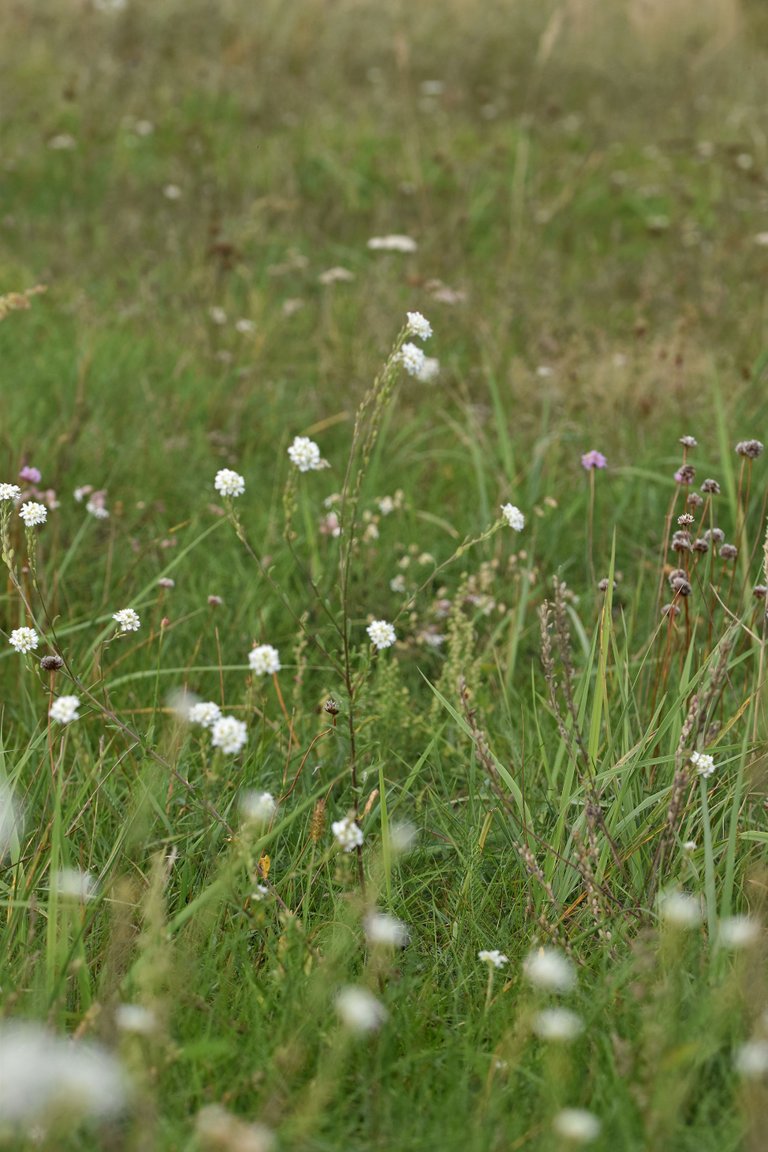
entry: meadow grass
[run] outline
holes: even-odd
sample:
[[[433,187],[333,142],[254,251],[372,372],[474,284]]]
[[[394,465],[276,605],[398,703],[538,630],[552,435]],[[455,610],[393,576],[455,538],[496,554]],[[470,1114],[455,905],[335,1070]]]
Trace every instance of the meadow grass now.
[[[524,1149],[761,1150],[768,1118],[768,989],[766,985],[765,455],[736,443],[765,440],[768,159],[761,98],[768,72],[761,6],[543,3],[422,3],[128,0],[125,6],[10,0],[0,10],[0,106],[3,118],[0,486],[3,559],[0,745],[0,1142],[13,1149]],[[402,361],[405,342],[440,360],[436,378],[414,378]],[[24,529],[19,502],[46,506],[46,523]],[[405,319],[417,309],[433,326],[422,346]],[[317,443],[323,464],[308,454],[287,454],[298,435]],[[40,644],[23,654],[15,630],[32,627]],[[392,235],[410,238],[407,252],[368,243]],[[519,533],[501,512],[509,503],[525,515]],[[202,725],[192,703],[215,704]]]

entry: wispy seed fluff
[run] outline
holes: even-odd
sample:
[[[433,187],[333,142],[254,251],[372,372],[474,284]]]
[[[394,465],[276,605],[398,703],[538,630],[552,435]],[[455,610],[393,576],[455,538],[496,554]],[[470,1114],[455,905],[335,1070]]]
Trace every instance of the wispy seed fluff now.
[[[243,476],[230,469],[226,468],[218,471],[215,476],[214,485],[215,489],[222,497],[229,498],[239,497],[245,492],[245,482]]]

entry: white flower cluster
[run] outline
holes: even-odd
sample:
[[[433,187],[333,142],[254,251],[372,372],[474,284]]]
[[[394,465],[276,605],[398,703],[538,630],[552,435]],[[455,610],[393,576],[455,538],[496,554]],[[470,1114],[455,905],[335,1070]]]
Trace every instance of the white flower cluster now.
[[[682,929],[694,928],[700,924],[702,919],[702,908],[700,899],[687,893],[672,889],[661,893],[659,897],[659,914],[662,920],[675,928]]]
[[[505,524],[517,532],[521,532],[525,526],[525,517],[518,507],[508,503],[501,506],[502,517]]]
[[[394,234],[381,237],[374,237],[368,240],[367,247],[371,250],[400,252],[401,253],[414,253],[417,249],[417,243],[410,236],[399,234]]]
[[[575,1013],[559,1006],[542,1010],[535,1015],[532,1021],[532,1030],[540,1039],[557,1042],[568,1042],[576,1038],[583,1030],[584,1025],[582,1019]]]
[[[112,617],[116,622],[121,633],[137,631],[141,625],[140,617],[133,608],[124,608],[113,613]]]
[[[30,627],[23,626],[14,630],[10,633],[9,640],[10,645],[19,653],[24,654],[37,648],[39,644],[39,638],[35,630]]]
[[[423,340],[429,339],[432,335],[432,328],[428,320],[419,312],[407,312],[407,330],[408,334],[418,339]]]
[[[321,457],[319,445],[307,437],[297,436],[287,450],[288,456],[292,463],[300,472],[304,472],[323,469],[329,466],[327,461]]]
[[[277,803],[271,793],[265,792],[247,791],[240,798],[240,809],[245,822],[257,826],[268,824],[275,814],[277,809]]]
[[[0,483],[0,502],[11,502],[20,498],[21,490],[18,485],[7,483]]]
[[[370,912],[365,917],[363,923],[366,939],[369,945],[393,948],[402,948],[406,946],[409,940],[409,932],[407,926],[399,919],[386,913]]]
[[[493,950],[480,950],[477,955],[479,960],[483,963],[487,964],[489,968],[500,969],[504,967],[509,961],[509,957],[498,950]]]
[[[27,528],[39,526],[45,523],[47,519],[48,511],[45,504],[29,501],[19,507],[19,515]]]
[[[252,648],[248,656],[249,668],[257,675],[270,675],[279,672],[281,668],[278,649],[268,644],[262,644]]]
[[[396,640],[396,633],[392,624],[384,620],[373,620],[366,630],[371,641],[375,648],[379,650],[388,648],[395,644]]]
[[[523,963],[523,972],[528,981],[535,987],[555,993],[564,993],[573,989],[576,983],[576,976],[574,966],[564,954],[555,949],[541,947],[530,952]]]
[[[602,1127],[601,1122],[597,1116],[585,1109],[567,1108],[557,1113],[552,1122],[552,1127],[556,1134],[573,1144],[584,1144],[593,1142],[599,1135]]]
[[[712,755],[695,751],[690,755],[690,762],[696,770],[699,776],[706,779],[713,775],[715,768],[714,759]]]
[[[245,482],[243,476],[228,468],[218,470],[214,480],[214,486],[216,490],[222,497],[229,498],[239,497],[245,492]]]
[[[212,701],[199,701],[192,704],[188,709],[186,713],[186,718],[189,723],[197,725],[207,729],[212,727],[215,722],[221,718],[222,714],[221,709],[218,704]]]
[[[80,719],[79,708],[80,702],[78,697],[74,695],[63,695],[53,701],[49,710],[49,715],[52,720],[62,725],[66,725]]]
[[[340,990],[336,997],[335,1005],[342,1024],[354,1033],[363,1034],[377,1030],[386,1020],[388,1016],[387,1009],[367,990],[361,987],[349,986]]]
[[[419,346],[412,343],[404,343],[397,355],[399,361],[407,373],[412,376],[418,378],[423,370],[426,358],[424,352]]]
[[[240,752],[247,742],[248,738],[246,723],[231,716],[222,716],[213,723],[210,729],[211,733],[211,743],[214,748],[219,748],[225,755],[234,755]]]
[[[338,844],[346,852],[350,852],[363,844],[364,838],[362,830],[351,815],[332,823],[332,832]]]

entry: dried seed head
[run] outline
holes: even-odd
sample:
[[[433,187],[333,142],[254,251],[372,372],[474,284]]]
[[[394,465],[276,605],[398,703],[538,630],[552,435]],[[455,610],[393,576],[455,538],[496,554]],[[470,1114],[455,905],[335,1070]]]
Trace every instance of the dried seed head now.
[[[690,513],[685,513],[678,517],[678,524],[683,528],[687,527],[693,524],[696,518]]]
[[[43,670],[56,673],[64,666],[64,662],[62,658],[55,654],[43,656],[40,662],[40,666]]]
[[[674,587],[675,581],[688,578],[685,569],[676,568],[676,569],[671,570],[668,576],[668,581],[671,587]]]
[[[709,551],[709,542],[703,538],[698,538],[693,541],[692,550],[696,552],[705,553]]]
[[[720,557],[725,560],[734,559],[738,556],[738,548],[732,544],[724,543],[721,547],[719,553]]]
[[[672,588],[677,596],[686,597],[692,594],[692,587],[688,580],[684,578],[677,578],[672,584]]]
[[[737,454],[750,459],[755,459],[761,455],[764,449],[763,443],[755,439],[742,441],[737,443],[735,449]]]
[[[324,711],[328,714],[334,717],[338,715],[340,711],[340,707],[337,701],[333,698],[329,697],[323,706]]]
[[[680,552],[686,552],[691,550],[691,539],[690,534],[684,530],[682,531],[677,531],[673,534],[670,545],[671,549]]]
[[[686,501],[687,505],[693,508],[698,508],[705,502],[698,492],[692,491],[687,497]]]
[[[720,484],[714,479],[708,478],[703,481],[701,487],[701,491],[708,494],[716,495],[720,493]]]
[[[600,580],[598,584],[598,589],[602,592],[606,592],[611,584],[615,590],[616,586],[616,581],[611,581],[606,577]]]
[[[723,531],[719,528],[715,527],[714,529],[708,530],[704,533],[704,538],[708,543],[721,544],[724,542],[725,536]]]
[[[765,599],[768,595],[768,586],[764,585],[756,585],[753,591],[753,594],[756,598],[761,599]]]
[[[697,447],[697,441],[694,436],[688,435],[683,435],[679,440],[680,444],[687,448],[693,448]]]
[[[679,616],[681,612],[680,606],[674,603],[669,603],[662,606],[661,612],[662,616],[672,615],[674,617]]]
[[[311,839],[314,843],[318,843],[323,838],[325,827],[325,819],[326,803],[324,798],[320,798],[316,803],[312,815],[310,829],[310,835]]]
[[[674,478],[677,483],[681,485],[690,485],[693,481],[695,477],[695,469],[691,464],[683,464],[674,475]]]

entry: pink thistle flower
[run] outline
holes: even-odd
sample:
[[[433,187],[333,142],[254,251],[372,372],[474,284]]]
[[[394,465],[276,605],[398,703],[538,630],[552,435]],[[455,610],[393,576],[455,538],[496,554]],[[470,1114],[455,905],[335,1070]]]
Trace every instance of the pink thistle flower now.
[[[584,469],[588,471],[596,469],[604,469],[607,465],[607,459],[603,454],[596,450],[591,450],[581,456],[581,464]]]
[[[39,484],[42,478],[42,475],[39,469],[26,465],[19,471],[19,478],[27,482],[35,485]]]

